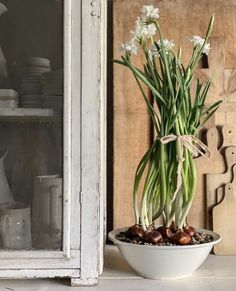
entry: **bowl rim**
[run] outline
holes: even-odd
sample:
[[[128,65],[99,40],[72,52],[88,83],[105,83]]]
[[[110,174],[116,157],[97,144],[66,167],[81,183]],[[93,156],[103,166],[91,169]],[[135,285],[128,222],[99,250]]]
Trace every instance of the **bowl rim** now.
[[[114,244],[124,246],[142,248],[149,248],[155,250],[180,250],[191,249],[207,247],[213,246],[221,241],[221,236],[217,233],[213,231],[204,229],[202,228],[196,228],[196,231],[200,232],[204,232],[213,236],[214,240],[213,241],[201,244],[189,245],[184,245],[166,246],[146,245],[141,245],[125,242],[119,240],[115,237],[117,233],[124,231],[128,229],[128,227],[123,227],[125,228],[121,228],[115,229],[113,230],[108,233],[108,237]]]

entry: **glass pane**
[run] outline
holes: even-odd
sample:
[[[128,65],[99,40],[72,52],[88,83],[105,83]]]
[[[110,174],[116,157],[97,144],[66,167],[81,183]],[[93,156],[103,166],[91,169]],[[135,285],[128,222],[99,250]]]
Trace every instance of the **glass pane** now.
[[[63,109],[63,2],[59,0],[23,0],[19,1],[11,0],[3,0],[0,4],[0,239],[0,249],[61,249],[62,241],[62,210],[63,138],[62,125],[63,119],[62,115]]]

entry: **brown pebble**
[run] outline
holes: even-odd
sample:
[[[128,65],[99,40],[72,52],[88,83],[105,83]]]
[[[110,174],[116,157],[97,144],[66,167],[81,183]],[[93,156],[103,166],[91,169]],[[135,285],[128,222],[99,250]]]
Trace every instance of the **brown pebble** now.
[[[175,233],[177,230],[177,228],[174,221],[173,220],[170,226],[170,230],[173,232],[171,233]]]

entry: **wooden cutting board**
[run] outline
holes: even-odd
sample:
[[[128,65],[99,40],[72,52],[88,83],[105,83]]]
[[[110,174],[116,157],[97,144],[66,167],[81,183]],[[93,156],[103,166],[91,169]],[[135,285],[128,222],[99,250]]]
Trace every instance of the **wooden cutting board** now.
[[[211,173],[206,175],[206,179],[207,207],[207,228],[213,229],[212,228],[212,209],[217,203],[217,199],[216,190],[220,187],[225,186],[225,184],[229,183],[232,181],[233,177],[232,169],[234,164],[236,163],[236,147],[230,146],[232,147],[227,147],[225,150],[225,154],[226,164],[227,168],[225,172],[221,174]],[[218,200],[221,200],[220,196],[219,198],[220,193],[219,191],[218,196]]]
[[[225,124],[222,129],[223,141],[222,148],[230,146],[236,146],[236,126],[235,126],[231,124]]]
[[[225,184],[224,191],[225,196],[222,202],[213,208],[213,230],[221,235],[222,241],[214,247],[214,253],[218,255],[236,255],[236,226],[235,222],[236,218],[236,180],[233,179],[232,183]],[[236,164],[234,167],[234,178],[236,175]]]
[[[220,137],[220,133],[215,126],[207,131],[207,143],[208,147],[211,152],[211,156],[209,160],[203,157],[200,157],[194,160],[196,165],[198,178],[196,194],[194,199],[193,204],[188,216],[188,223],[196,227],[206,227],[206,214],[204,210],[206,209],[206,203],[205,199],[206,195],[205,182],[205,173],[223,173],[225,170],[225,163],[223,155],[219,152],[218,147]]]

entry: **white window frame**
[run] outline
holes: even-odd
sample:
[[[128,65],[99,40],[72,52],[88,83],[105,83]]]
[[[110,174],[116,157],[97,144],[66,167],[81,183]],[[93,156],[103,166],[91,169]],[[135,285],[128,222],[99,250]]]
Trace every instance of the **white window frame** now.
[[[72,286],[96,284],[103,265],[103,251],[105,220],[106,166],[106,92],[105,88],[106,48],[106,0],[64,0],[64,123],[64,167],[63,224],[63,246],[62,251],[0,251],[0,278],[67,277],[71,277]]]

